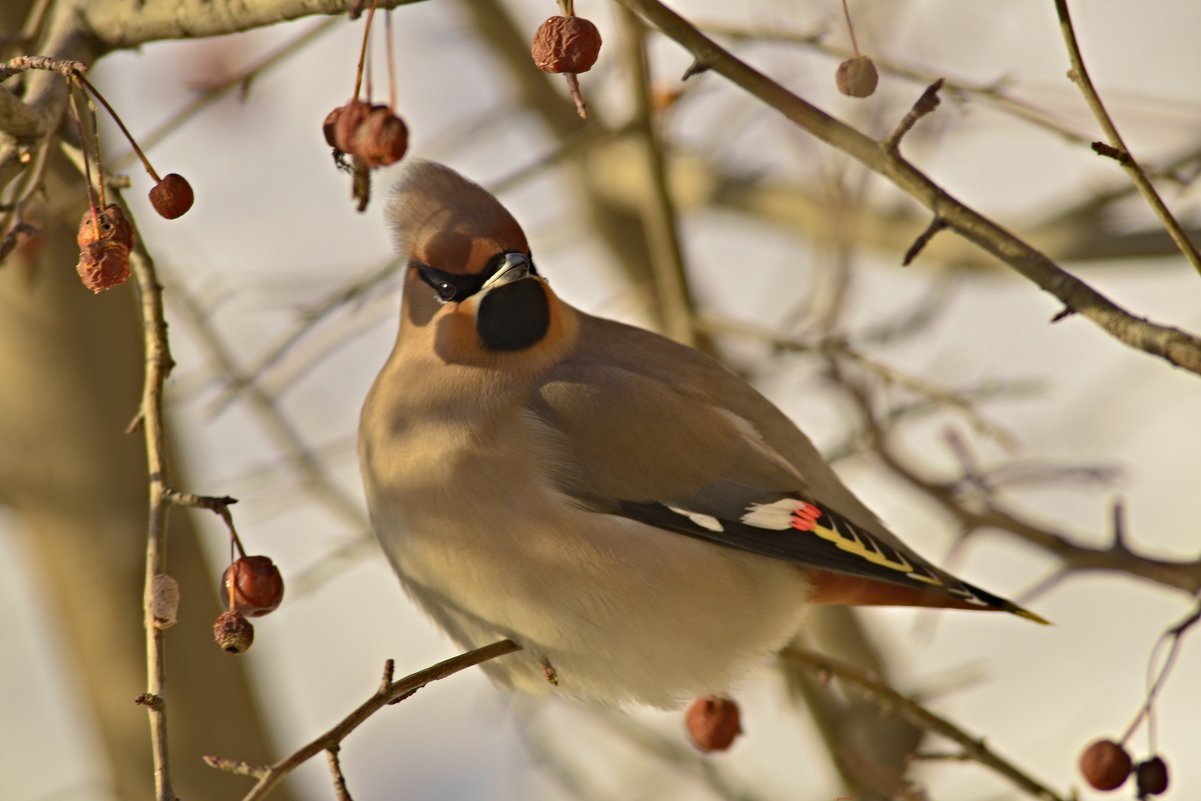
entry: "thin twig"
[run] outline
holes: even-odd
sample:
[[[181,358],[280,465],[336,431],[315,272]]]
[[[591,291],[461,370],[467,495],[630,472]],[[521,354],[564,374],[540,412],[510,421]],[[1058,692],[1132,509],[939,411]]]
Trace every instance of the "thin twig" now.
[[[237,364],[233,354],[228,346],[216,331],[210,319],[192,296],[185,291],[177,291],[174,296],[183,321],[191,327],[208,353],[210,359],[228,383],[244,386],[251,409],[257,416],[260,424],[288,454],[295,468],[315,497],[335,513],[354,530],[370,530],[370,524],[360,505],[329,479],[325,468],[313,455],[301,434],[280,409],[271,395],[248,379]]]
[[[243,801],[261,801],[290,773],[312,757],[336,747],[351,733],[370,717],[396,699],[410,695],[428,684],[484,662],[518,651],[522,648],[511,640],[506,639],[472,650],[380,687],[365,701],[333,727],[287,757],[262,769],[258,783],[244,796]],[[225,764],[238,764],[216,757],[204,757],[209,766],[225,769]]]
[[[626,46],[625,56],[630,68],[635,112],[632,127],[634,136],[642,152],[650,185],[643,205],[657,295],[662,313],[665,333],[676,341],[695,346],[695,307],[688,288],[687,271],[679,236],[675,205],[670,192],[662,142],[656,130],[656,119],[651,107],[650,96],[652,88],[645,48],[646,29],[643,23],[634,12],[626,10],[622,15]]]
[[[163,307],[162,288],[158,281],[155,267],[139,236],[130,255],[130,266],[138,287],[145,342],[145,376],[140,411],[146,447],[149,482],[149,518],[147,538],[144,608],[147,651],[147,694],[159,702],[146,705],[150,725],[155,784],[155,798],[159,801],[177,801],[172,784],[167,741],[165,644],[163,630],[155,625],[152,607],[152,591],[154,576],[167,572],[166,549],[170,500],[168,496],[169,464],[163,413],[163,388],[174,363],[171,356]],[[132,226],[136,226],[131,213],[127,212]]]
[[[87,70],[87,65],[81,61],[43,56],[17,56],[7,61],[4,65],[0,65],[0,81],[4,81],[14,75],[30,70],[42,70],[55,72],[69,80],[81,74]]]
[[[1058,558],[1064,569],[1075,571],[1101,571],[1125,574],[1195,595],[1201,591],[1201,560],[1168,560],[1153,558],[1131,550],[1124,541],[1116,540],[1106,547],[1094,547],[1081,544],[1075,538],[1028,520],[1010,511],[988,495],[980,497],[971,509],[960,500],[960,482],[939,482],[920,475],[894,453],[884,429],[875,414],[865,390],[842,375],[837,382],[857,405],[875,453],[892,472],[920,491],[957,519],[963,529],[969,531],[988,528],[999,530],[1039,547]]]
[[[883,148],[880,143],[823,112],[736,57],[701,33],[695,26],[657,0],[617,0],[624,6],[638,11],[713,71],[717,72],[822,141],[842,151],[888,179],[932,211],[941,215],[958,233],[994,255],[1124,344],[1201,375],[1201,339],[1177,328],[1157,324],[1126,311],[1019,238],[954,197],[895,152]]]
[[[1067,127],[1064,123],[1054,118],[1051,112],[1034,103],[1007,93],[1005,89],[1006,79],[983,83],[947,77],[943,88],[954,98],[975,98],[991,105],[1001,111],[1056,135],[1073,144],[1087,145],[1091,139],[1081,132]],[[697,27],[709,34],[735,40],[780,43],[802,46],[842,60],[858,54],[853,51],[829,42],[826,31],[795,31],[777,27],[757,27],[706,21],[697,23]],[[880,54],[872,54],[873,62],[879,71],[913,82],[928,85],[940,77],[927,70],[887,58]]]
[[[948,227],[948,223],[939,216],[935,216],[931,222],[916,239],[904,255],[902,261],[902,266],[909,266],[934,237],[939,232]]]
[[[902,139],[921,118],[933,112],[938,106],[940,102],[938,94],[944,83],[944,79],[940,77],[928,86],[894,129],[886,138],[883,143],[885,150],[896,151]]]
[[[1107,137],[1109,146],[1116,151],[1116,159],[1129,175],[1179,250],[1199,273],[1201,273],[1201,254],[1189,239],[1182,227],[1163,201],[1145,172],[1127,147],[1095,88],[1084,63],[1071,19],[1067,0],[1055,0],[1056,11],[1072,68],[1070,76],[1079,87],[1087,104]]]
[[[812,651],[791,647],[780,653],[783,659],[817,672],[834,676],[870,695],[886,708],[895,709],[917,726],[951,740],[959,745],[970,759],[990,769],[1030,795],[1046,801],[1067,801],[1067,796],[1058,793],[994,751],[982,738],[971,735],[957,725],[852,665]]]
[[[339,801],[353,801],[348,789],[345,777],[342,770],[339,756],[340,746],[334,745],[326,749],[327,758],[336,797]]]
[[[300,314],[301,322],[268,350],[255,364],[236,375],[225,374],[225,389],[208,407],[209,415],[218,415],[244,391],[254,387],[264,374],[275,366],[302,340],[307,336],[327,318],[352,302],[365,296],[395,274],[400,269],[400,260],[393,258],[363,276],[355,277],[328,293],[326,297]]]
[[[1148,690],[1145,700],[1138,713],[1124,732],[1120,742],[1125,742],[1132,736],[1140,722],[1146,717],[1150,717],[1156,697],[1164,685],[1174,666],[1184,634],[1201,620],[1201,604],[1180,622],[1166,631],[1157,643],[1153,652],[1152,662],[1155,655],[1166,642],[1170,642],[1168,653],[1158,674]]]

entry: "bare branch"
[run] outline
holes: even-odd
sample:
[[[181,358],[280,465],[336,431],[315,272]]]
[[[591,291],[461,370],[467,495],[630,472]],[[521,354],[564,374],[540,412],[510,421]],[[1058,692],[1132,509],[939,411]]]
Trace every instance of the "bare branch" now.
[[[883,148],[881,144],[829,115],[799,97],[723,49],[679,15],[656,0],[618,0],[623,5],[638,11],[712,70],[720,74],[819,139],[844,152],[889,180],[948,222],[961,235],[990,252],[1118,340],[1201,376],[1201,339],[1179,329],[1154,323],[1129,313],[1016,236],[958,200],[898,154]]]
[[[652,256],[652,268],[664,321],[664,332],[675,340],[696,346],[695,309],[689,290],[682,246],[679,239],[675,206],[669,189],[663,143],[656,129],[656,122],[650,100],[651,82],[645,48],[645,25],[634,12],[626,10],[622,15],[626,46],[625,56],[632,76],[632,90],[635,112],[632,128],[642,154],[650,184],[642,207],[647,219],[646,229]]]
[[[1201,273],[1201,255],[1155,189],[1147,175],[1127,147],[1095,88],[1084,63],[1070,15],[1067,0],[1054,0],[1061,30],[1072,66],[1069,76],[1079,87],[1090,109],[1108,138],[1108,147],[1096,147],[1102,143],[1094,143],[1093,147],[1099,154],[1115,159],[1124,168],[1181,252],[1199,273]]]
[[[137,244],[130,255],[130,265],[139,289],[146,355],[145,377],[140,412],[146,445],[149,480],[149,521],[147,539],[144,609],[147,651],[147,695],[159,700],[146,706],[151,732],[156,801],[177,801],[172,785],[168,751],[165,690],[166,678],[164,632],[155,624],[152,604],[154,576],[167,572],[166,552],[168,519],[171,502],[168,496],[169,465],[163,414],[163,391],[166,379],[173,366],[166,329],[161,290],[153,261],[137,236]]]
[[[886,150],[897,151],[901,140],[921,118],[931,113],[936,109],[940,102],[938,94],[944,84],[944,79],[938,78],[926,88],[896,127],[882,143]]]
[[[961,746],[965,757],[989,768],[1031,796],[1044,801],[1067,801],[1067,797],[1055,791],[1000,755],[985,743],[984,739],[970,734],[955,724],[854,666],[819,653],[790,646],[781,653],[783,659],[811,670],[836,677],[870,695],[884,708],[895,709],[917,726],[951,740]]]
[[[289,756],[263,769],[251,769],[260,779],[242,801],[258,801],[266,797],[292,771],[311,758],[323,752],[335,750],[346,737],[374,714],[397,699],[409,696],[426,685],[476,665],[520,650],[521,646],[508,639],[472,650],[380,687],[363,703],[332,728]],[[226,769],[231,765],[246,764],[212,756],[204,758],[210,766]],[[386,667],[385,676],[389,675]]]

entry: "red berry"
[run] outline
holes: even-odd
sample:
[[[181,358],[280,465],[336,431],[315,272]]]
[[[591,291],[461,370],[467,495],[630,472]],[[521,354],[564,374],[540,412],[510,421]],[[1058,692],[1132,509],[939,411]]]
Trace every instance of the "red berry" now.
[[[712,696],[696,698],[689,706],[685,714],[685,723],[691,739],[695,746],[703,752],[724,751],[730,748],[736,737],[742,733],[739,707],[733,700]]]
[[[194,193],[188,181],[182,175],[171,173],[162,178],[149,192],[149,198],[155,210],[163,217],[167,219],[175,219],[186,213],[192,206],[194,202]]]
[[[284,587],[282,576],[269,557],[260,555],[238,558],[223,573],[220,589],[222,604],[245,616],[261,616],[275,610],[282,602]]]
[[[213,632],[215,640],[221,649],[233,654],[243,653],[251,647],[254,637],[253,625],[236,611],[228,610],[219,615],[213,625]]]
[[[1100,790],[1113,790],[1124,784],[1132,770],[1132,759],[1121,744],[1107,739],[1102,739],[1093,742],[1082,752],[1079,764],[1082,775],[1093,788]]]
[[[348,152],[358,156],[370,167],[388,166],[400,160],[406,152],[408,143],[408,130],[403,120],[384,105],[378,105],[373,107],[357,128],[349,143],[352,149]]]
[[[531,41],[531,54],[539,70],[550,73],[581,73],[589,71],[597,60],[602,42],[600,33],[592,22],[582,17],[551,16],[539,27]]]
[[[326,140],[337,150],[355,155],[352,144],[355,133],[372,109],[371,103],[356,99],[334,109],[327,116],[323,124],[323,130]]]

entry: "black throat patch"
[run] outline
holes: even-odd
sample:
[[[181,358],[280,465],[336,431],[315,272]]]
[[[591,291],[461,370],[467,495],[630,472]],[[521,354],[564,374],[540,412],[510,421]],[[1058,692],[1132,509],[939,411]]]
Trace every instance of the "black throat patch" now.
[[[490,350],[513,351],[526,349],[541,341],[548,331],[550,319],[549,300],[538,279],[524,278],[511,283],[498,287],[486,293],[480,302],[476,319],[477,331],[484,346]]]

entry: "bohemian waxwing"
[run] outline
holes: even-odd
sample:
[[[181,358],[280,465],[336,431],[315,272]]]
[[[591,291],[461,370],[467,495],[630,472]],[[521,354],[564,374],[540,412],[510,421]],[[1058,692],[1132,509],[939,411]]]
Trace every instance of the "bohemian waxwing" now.
[[[365,400],[359,435],[360,461],[373,524],[385,552],[410,595],[461,647],[476,647],[508,637],[524,649],[483,665],[499,685],[533,693],[557,692],[613,704],[630,701],[670,708],[698,695],[723,691],[739,675],[785,645],[798,630],[806,603],[889,604],[1006,611],[1039,621],[1038,616],[938,569],[903,544],[847,489],[793,422],[739,377],[708,356],[656,334],[586,314],[560,300],[536,268],[519,224],[489,192],[440,164],[417,161],[407,166],[387,210],[405,266],[401,319],[396,345]]]

